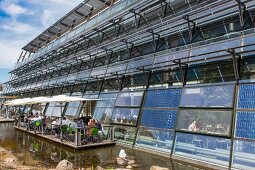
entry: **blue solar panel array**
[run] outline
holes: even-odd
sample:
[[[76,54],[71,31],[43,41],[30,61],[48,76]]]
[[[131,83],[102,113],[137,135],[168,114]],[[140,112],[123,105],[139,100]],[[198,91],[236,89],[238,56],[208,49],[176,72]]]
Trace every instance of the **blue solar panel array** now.
[[[173,129],[175,128],[175,124],[176,120],[177,112],[176,110],[143,110],[141,121],[141,125],[143,126],[150,127],[158,128]]]
[[[255,85],[240,85],[239,89],[238,106],[239,109],[255,109]]]
[[[181,95],[181,89],[170,89],[166,90],[156,90],[148,91],[147,93],[145,102],[144,107],[164,107],[177,108],[179,105],[179,103]]]
[[[255,112],[237,112],[237,116],[236,129],[236,137],[245,138],[255,139]]]

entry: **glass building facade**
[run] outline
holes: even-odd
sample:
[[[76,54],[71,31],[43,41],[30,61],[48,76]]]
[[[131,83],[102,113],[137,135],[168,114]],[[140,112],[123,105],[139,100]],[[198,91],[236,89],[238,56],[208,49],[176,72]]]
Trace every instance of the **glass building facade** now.
[[[76,102],[60,104],[55,102],[42,105],[45,115],[57,117],[62,113],[71,117],[77,117],[89,110],[94,118],[100,120],[103,125],[114,125],[114,137],[118,143],[129,147],[159,154],[163,153],[172,157],[182,157],[220,166],[242,169],[254,169],[255,163],[255,58],[255,2],[250,0],[212,0],[206,1],[188,0],[107,0],[103,1],[95,0],[90,0],[82,3],[36,38],[22,48],[22,52],[15,67],[11,72],[11,78],[5,85],[5,94],[23,97],[50,96],[62,94],[100,99],[94,103],[82,103]]]

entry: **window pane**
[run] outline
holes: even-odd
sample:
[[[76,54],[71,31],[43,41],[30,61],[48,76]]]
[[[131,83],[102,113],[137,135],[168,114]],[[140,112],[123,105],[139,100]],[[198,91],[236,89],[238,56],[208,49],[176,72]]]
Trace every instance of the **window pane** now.
[[[123,93],[119,93],[116,103],[116,106],[140,106],[143,94],[143,92],[121,92]]]
[[[240,85],[239,88],[238,104],[238,108],[241,109],[254,109],[255,107],[255,85]]]
[[[176,108],[180,105],[179,104],[181,93],[181,89],[169,89],[167,90],[156,90],[148,91],[146,97],[144,107],[165,107]]]
[[[114,131],[114,137],[117,141],[118,142],[123,143],[130,144],[132,145],[136,134],[137,128],[131,127],[119,126],[115,126]]]
[[[177,111],[175,110],[143,110],[141,121],[141,125],[144,126],[148,127],[163,128],[170,129],[174,129],[176,120]]]
[[[53,102],[52,104],[51,102],[47,108],[45,115],[47,116],[51,116],[52,113],[54,109],[55,103]]]
[[[236,137],[245,138],[255,139],[255,128],[254,124],[255,120],[255,112],[237,112],[236,133],[235,135]]]
[[[110,123],[110,119],[112,115],[113,109],[114,108],[100,108],[96,107],[93,115],[93,119],[96,119],[103,123],[107,123],[106,124]]]
[[[174,154],[186,157],[216,164],[228,166],[229,162],[230,148],[230,141],[229,139],[214,137],[200,135],[196,135],[183,133],[177,133],[176,136],[176,140]]]
[[[240,169],[253,170],[255,166],[255,143],[253,142],[237,140],[234,141],[234,145],[233,162],[232,167]]]
[[[161,130],[152,129],[146,128],[140,128],[138,132],[138,133],[135,146],[141,148],[151,149],[156,151],[160,151],[170,153],[172,145],[173,139],[173,131]]]
[[[255,62],[254,58],[255,56],[253,55],[249,55],[251,56],[247,56],[247,58],[241,61],[240,78],[241,80],[246,81],[254,81],[255,77]]]
[[[231,115],[231,111],[222,111],[202,110],[180,110],[178,114],[177,125],[177,129],[182,130],[189,131],[193,131],[205,133],[220,134],[225,135],[229,135],[230,129],[230,125],[232,116]]]
[[[76,116],[77,113],[79,108],[80,102],[70,102],[68,105],[65,115]]]
[[[114,107],[114,106],[117,96],[118,93],[101,93],[99,97],[99,99],[103,99],[101,101],[97,101],[97,103],[96,107],[112,107],[110,108]]]
[[[185,107],[232,107],[233,97],[234,85],[228,85],[224,86],[211,86],[203,87],[187,88],[183,89],[183,92],[181,98],[180,106]]]
[[[116,108],[115,107],[114,112],[112,116],[112,121],[113,123],[130,124],[135,125],[137,122],[138,115],[139,113],[139,109],[122,108]]]
[[[64,108],[63,106],[61,110],[61,107],[57,106],[55,106],[53,111],[52,114],[53,117],[61,117],[61,112],[62,114]]]
[[[233,66],[232,61],[223,61],[219,63],[214,63],[192,66],[188,69],[187,80],[187,84],[193,84],[210,83],[223,82],[234,81],[235,79]]]

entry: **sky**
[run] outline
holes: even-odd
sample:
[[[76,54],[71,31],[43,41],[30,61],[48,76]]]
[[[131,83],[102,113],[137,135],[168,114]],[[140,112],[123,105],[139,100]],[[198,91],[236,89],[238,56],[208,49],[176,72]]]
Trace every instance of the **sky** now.
[[[8,72],[12,70],[22,50],[20,49],[23,47],[34,38],[71,10],[80,3],[83,1],[81,0],[0,0],[0,83],[8,81],[10,76]]]

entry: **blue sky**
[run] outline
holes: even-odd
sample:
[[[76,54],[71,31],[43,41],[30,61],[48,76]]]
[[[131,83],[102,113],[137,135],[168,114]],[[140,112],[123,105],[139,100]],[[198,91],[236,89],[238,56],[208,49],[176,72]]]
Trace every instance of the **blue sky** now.
[[[0,0],[0,83],[8,81],[9,77],[7,74],[13,67],[19,56],[21,52],[21,48],[52,24],[80,3],[83,1],[81,0]]]

